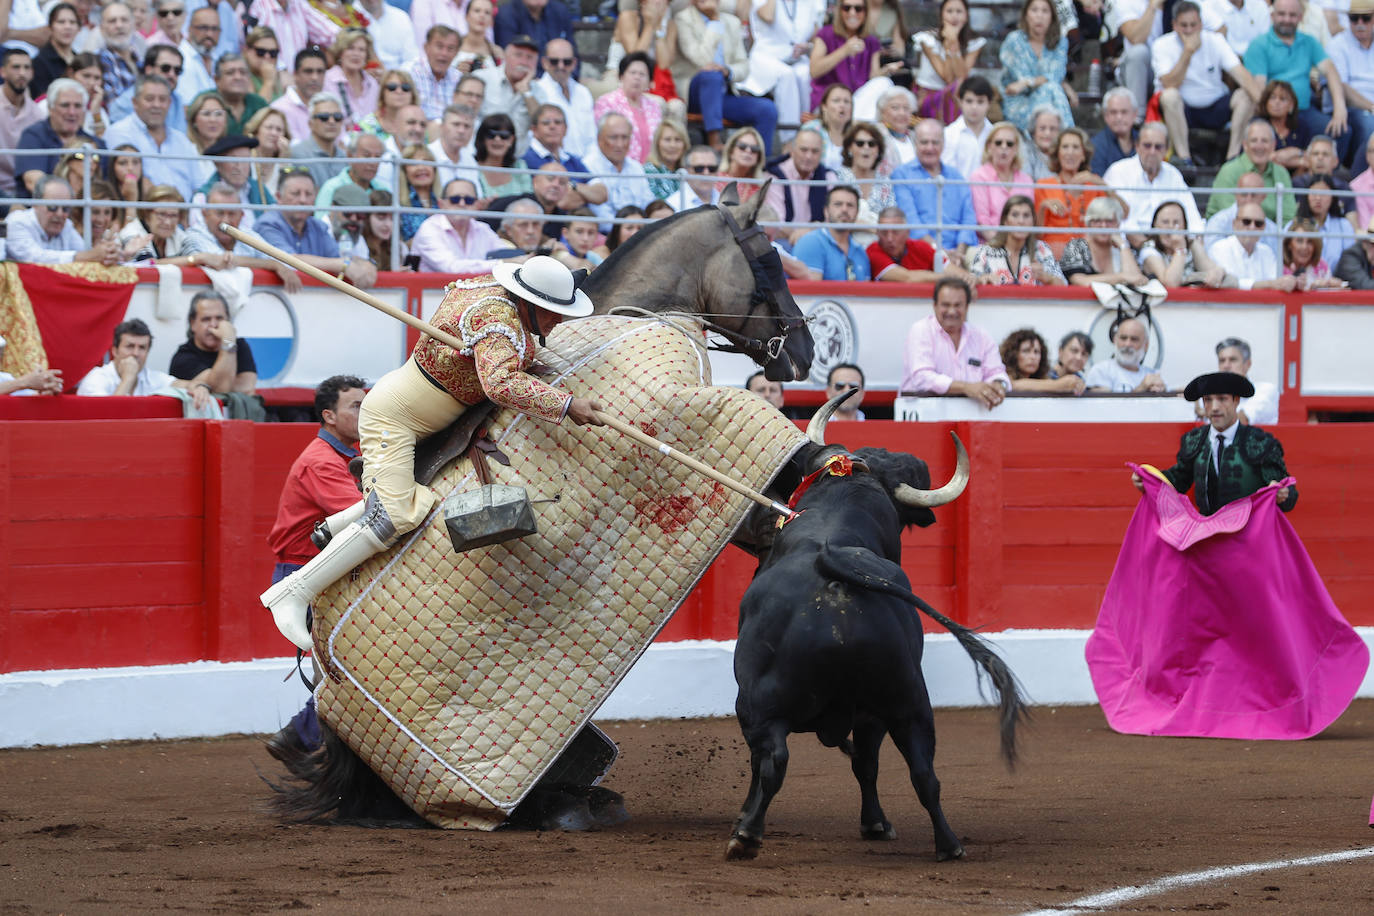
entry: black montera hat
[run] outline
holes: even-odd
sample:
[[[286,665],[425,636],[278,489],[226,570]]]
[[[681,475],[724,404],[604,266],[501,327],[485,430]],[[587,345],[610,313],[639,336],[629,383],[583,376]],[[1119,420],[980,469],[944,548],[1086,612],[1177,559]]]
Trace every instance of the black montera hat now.
[[[1253,397],[1255,393],[1254,386],[1245,376],[1230,372],[1215,372],[1202,375],[1190,381],[1184,391],[1184,398],[1189,401],[1195,401],[1207,395],[1229,394],[1241,397]]]

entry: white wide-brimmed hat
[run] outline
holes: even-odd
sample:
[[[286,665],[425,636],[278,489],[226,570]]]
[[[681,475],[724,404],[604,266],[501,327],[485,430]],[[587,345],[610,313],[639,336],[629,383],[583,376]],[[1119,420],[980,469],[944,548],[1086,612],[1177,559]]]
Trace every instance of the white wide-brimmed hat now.
[[[531,258],[523,264],[498,263],[493,269],[493,274],[501,285],[517,296],[552,312],[572,317],[585,317],[592,314],[594,305],[584,292],[578,290],[572,273],[565,265],[551,257],[541,255]]]

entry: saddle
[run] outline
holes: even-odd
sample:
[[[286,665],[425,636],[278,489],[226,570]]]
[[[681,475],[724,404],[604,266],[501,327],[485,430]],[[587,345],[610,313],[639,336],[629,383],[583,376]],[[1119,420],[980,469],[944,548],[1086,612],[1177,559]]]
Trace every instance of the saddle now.
[[[507,467],[510,460],[483,433],[482,427],[496,409],[496,405],[488,399],[470,407],[456,420],[443,430],[416,443],[414,472],[417,483],[427,486],[450,461],[472,450],[471,457],[475,463],[484,462],[487,456]],[[361,487],[363,475],[363,457],[358,455],[349,462],[349,470]]]

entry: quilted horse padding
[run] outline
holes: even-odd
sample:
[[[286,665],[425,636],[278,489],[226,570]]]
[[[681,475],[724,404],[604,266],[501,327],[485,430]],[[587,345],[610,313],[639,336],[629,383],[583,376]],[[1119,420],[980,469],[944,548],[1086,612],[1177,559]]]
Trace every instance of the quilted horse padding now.
[[[490,422],[490,435],[510,458],[512,466],[491,465],[495,482],[523,484],[534,502],[539,533],[455,556],[440,514],[325,592],[314,605],[317,647],[327,673],[316,693],[319,714],[416,812],[442,828],[492,829],[501,824],[633,665],[728,541],[752,503],[609,429],[549,424],[503,409]],[[761,490],[806,437],[764,400],[739,389],[709,387],[710,366],[700,341],[658,320],[595,317],[559,325],[538,358],[556,374],[553,383],[595,399],[612,415]],[[440,496],[477,486],[467,458],[459,458],[434,478],[433,487]]]

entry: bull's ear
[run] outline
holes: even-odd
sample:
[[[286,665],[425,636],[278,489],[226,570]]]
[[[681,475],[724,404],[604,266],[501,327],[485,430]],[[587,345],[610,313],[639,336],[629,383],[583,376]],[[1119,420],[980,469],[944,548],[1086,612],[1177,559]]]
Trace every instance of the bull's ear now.
[[[768,190],[772,180],[771,175],[758,190],[759,191],[739,208],[736,215],[736,219],[742,230],[755,224],[758,212],[766,199]]]
[[[739,199],[737,182],[732,181],[720,192],[719,204],[727,206],[736,207],[739,205]]]

